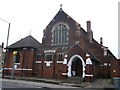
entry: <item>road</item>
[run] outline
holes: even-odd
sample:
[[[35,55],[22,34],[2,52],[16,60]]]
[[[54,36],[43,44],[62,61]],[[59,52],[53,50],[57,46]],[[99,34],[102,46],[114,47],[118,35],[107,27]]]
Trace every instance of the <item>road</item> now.
[[[103,88],[84,88],[76,87],[61,85],[54,84],[39,82],[34,82],[30,81],[16,80],[7,79],[3,79],[1,80],[0,78],[0,84],[1,84],[0,88],[4,88],[1,90],[115,90],[113,89],[107,88],[109,89],[105,88],[107,89]]]
[[[69,90],[77,88],[76,89],[79,87],[66,86],[62,85],[51,84],[49,83],[35,82],[27,81],[17,80],[3,79],[2,79],[1,83],[2,81],[2,86],[3,90],[15,90],[13,89],[17,88],[17,90],[21,88],[23,90],[23,89],[28,90],[35,90],[33,89],[37,90],[35,89],[39,90],[38,89],[46,90],[54,88],[56,90],[55,88],[61,88],[59,89],[65,88],[69,88]]]
[[[32,85],[21,84],[8,82],[2,82],[2,88],[42,88],[40,87],[39,87]]]

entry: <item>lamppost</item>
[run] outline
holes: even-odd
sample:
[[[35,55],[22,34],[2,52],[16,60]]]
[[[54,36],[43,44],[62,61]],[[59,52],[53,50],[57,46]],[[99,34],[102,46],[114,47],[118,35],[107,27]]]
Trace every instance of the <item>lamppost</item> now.
[[[1,18],[0,17],[1,20],[9,24],[8,29],[7,39],[6,48],[8,45],[9,36],[10,28],[10,24],[11,26],[10,22],[7,21]]]
[[[13,54],[14,55],[13,60],[12,71],[11,78],[13,81],[14,77],[14,69],[16,60],[16,56],[18,52],[16,51],[14,51]]]
[[[1,20],[9,24],[8,29],[7,37],[6,48],[9,46],[8,45],[9,36],[10,28],[10,24],[11,26],[10,22],[7,21],[1,18],[0,19]],[[4,62],[3,63],[2,67],[3,65],[2,69],[3,67],[2,74],[2,78],[4,78]],[[5,57],[4,60],[5,62],[6,56],[6,55],[5,53]],[[7,54],[7,48],[6,51]]]

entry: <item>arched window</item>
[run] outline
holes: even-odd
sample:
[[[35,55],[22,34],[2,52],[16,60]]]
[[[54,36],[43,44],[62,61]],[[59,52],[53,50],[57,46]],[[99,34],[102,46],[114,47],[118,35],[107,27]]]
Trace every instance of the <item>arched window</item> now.
[[[68,39],[68,33],[67,35],[69,27],[67,27],[69,26],[65,23],[60,22],[58,23],[54,26],[52,30],[53,34],[53,43],[51,44],[58,45],[63,44],[67,44],[68,42],[67,37]]]
[[[19,51],[16,55],[16,58],[15,63],[20,63],[20,55]]]

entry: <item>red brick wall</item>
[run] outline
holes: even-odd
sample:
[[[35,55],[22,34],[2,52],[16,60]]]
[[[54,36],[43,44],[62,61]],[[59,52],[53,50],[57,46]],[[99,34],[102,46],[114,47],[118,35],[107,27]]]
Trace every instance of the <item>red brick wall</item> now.
[[[62,64],[60,63],[56,63],[55,74],[55,78],[61,79],[65,79],[66,77],[66,75],[62,75],[62,73],[66,73],[67,71],[67,65]]]
[[[13,62],[13,55],[14,57],[13,52],[13,51],[17,51],[16,50],[20,53],[20,64],[17,64],[17,68],[22,69],[22,68],[25,69],[33,69],[33,65],[34,55],[34,49],[29,48],[24,50],[22,49],[10,49],[7,53],[7,57],[5,61],[5,68],[7,69],[8,68],[12,68]],[[24,71],[19,70],[15,70],[14,74],[15,72],[15,75],[20,76],[32,76],[32,71],[27,71],[29,72],[22,70]],[[6,75],[8,71],[9,74],[11,74],[12,71],[10,70],[5,70]]]
[[[99,66],[99,78],[111,78],[111,67],[109,66]]]
[[[34,66],[34,76],[42,77],[42,64],[40,63],[35,63]]]
[[[99,74],[98,70],[99,72],[99,67],[94,64],[93,65],[93,72],[94,78],[93,76],[94,79],[98,78]]]
[[[45,62],[43,65],[43,77],[46,78],[54,78],[53,75],[53,63],[50,64],[50,66],[46,66]]]
[[[112,77],[119,77],[120,79],[120,60],[112,60],[111,65],[111,73]]]

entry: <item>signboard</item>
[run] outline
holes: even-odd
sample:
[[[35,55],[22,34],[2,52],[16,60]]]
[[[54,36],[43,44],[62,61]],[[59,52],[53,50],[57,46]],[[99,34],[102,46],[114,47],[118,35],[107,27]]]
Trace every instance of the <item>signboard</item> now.
[[[44,53],[55,53],[57,51],[55,50],[45,50]]]
[[[50,62],[48,62],[47,61],[46,66],[50,66]]]

